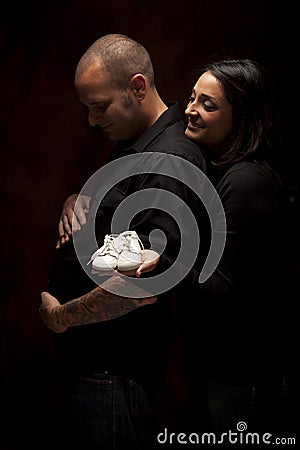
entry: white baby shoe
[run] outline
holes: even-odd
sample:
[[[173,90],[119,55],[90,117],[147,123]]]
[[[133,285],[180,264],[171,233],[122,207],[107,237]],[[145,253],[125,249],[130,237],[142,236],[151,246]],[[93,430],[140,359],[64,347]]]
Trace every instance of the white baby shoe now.
[[[144,248],[140,239],[135,231],[126,231],[119,234],[106,235],[105,237],[103,246],[94,252],[89,262],[92,262],[92,267],[95,271],[104,272],[116,269],[123,271],[129,271],[138,268],[142,261],[142,251]]]

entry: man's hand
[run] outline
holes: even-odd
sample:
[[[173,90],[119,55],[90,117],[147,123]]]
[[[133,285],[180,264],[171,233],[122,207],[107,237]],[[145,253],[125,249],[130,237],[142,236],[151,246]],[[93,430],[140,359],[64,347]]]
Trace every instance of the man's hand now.
[[[59,239],[56,246],[57,250],[62,245],[69,241],[70,236],[74,233],[78,232],[81,228],[86,222],[86,215],[89,211],[89,206],[91,198],[90,196],[73,194],[67,198],[63,206],[63,209],[60,218],[58,227],[59,235]]]
[[[39,313],[43,321],[48,328],[56,333],[61,333],[67,330],[68,327],[62,324],[58,320],[58,313],[61,306],[57,299],[51,295],[47,292],[42,292],[41,297],[42,303],[39,309]]]

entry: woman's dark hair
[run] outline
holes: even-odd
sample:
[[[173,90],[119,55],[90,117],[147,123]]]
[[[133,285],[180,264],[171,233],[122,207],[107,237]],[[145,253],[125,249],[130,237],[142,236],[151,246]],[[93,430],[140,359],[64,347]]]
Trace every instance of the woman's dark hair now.
[[[217,164],[222,166],[227,164],[250,159],[265,159],[276,148],[279,137],[278,135],[279,125],[279,116],[275,102],[270,81],[265,71],[257,62],[247,59],[227,59],[209,63],[200,71],[200,75],[209,70],[220,82],[227,98],[232,107],[233,116],[235,125],[234,129],[228,140],[222,148],[222,152],[218,158]]]

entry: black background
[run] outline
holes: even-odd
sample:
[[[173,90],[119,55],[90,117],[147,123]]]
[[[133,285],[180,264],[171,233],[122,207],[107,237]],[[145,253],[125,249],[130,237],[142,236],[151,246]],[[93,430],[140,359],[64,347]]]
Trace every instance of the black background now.
[[[286,1],[281,3],[258,0],[191,0],[180,3],[169,0],[138,0],[105,2],[100,0],[2,2],[0,9],[0,45],[1,61],[0,80],[1,204],[1,274],[0,321],[1,408],[4,418],[0,425],[0,449],[49,448],[56,422],[56,410],[58,406],[57,370],[51,335],[41,322],[38,315],[41,291],[46,289],[47,271],[55,249],[58,219],[63,202],[68,195],[79,191],[83,183],[105,160],[111,145],[101,134],[100,129],[89,127],[86,111],[77,98],[73,85],[75,66],[85,50],[100,36],[107,33],[123,33],[141,42],[149,51],[155,67],[157,88],[164,100],[178,100],[182,113],[199,67],[211,57],[234,57],[256,59],[270,72],[280,107],[285,143],[285,154],[282,164],[288,180],[297,193],[299,185],[298,165],[299,161],[296,133],[299,119],[298,72],[296,68],[298,54],[296,2]],[[173,423],[180,428],[185,394],[185,387],[175,363],[171,364],[168,386],[162,396],[160,412],[164,423]],[[292,250],[287,262],[293,282],[299,279],[298,240],[290,242]],[[288,294],[292,328],[297,326],[297,312],[296,301],[300,296],[293,291],[295,283],[290,285]],[[292,414],[296,406],[295,395],[299,387],[292,372]]]

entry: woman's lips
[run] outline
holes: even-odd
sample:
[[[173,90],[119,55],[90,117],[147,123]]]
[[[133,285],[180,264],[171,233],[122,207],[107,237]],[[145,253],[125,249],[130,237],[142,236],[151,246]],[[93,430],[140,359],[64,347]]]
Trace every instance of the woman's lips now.
[[[204,127],[202,126],[201,125],[194,122],[189,121],[187,126],[188,126],[189,129],[201,129]]]

